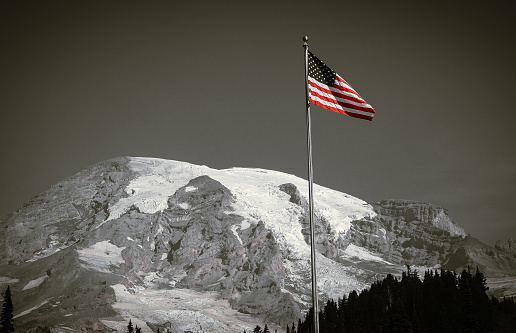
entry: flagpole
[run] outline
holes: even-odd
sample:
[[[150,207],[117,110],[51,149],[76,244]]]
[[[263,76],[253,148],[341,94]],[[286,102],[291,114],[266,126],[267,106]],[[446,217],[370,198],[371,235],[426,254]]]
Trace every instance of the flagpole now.
[[[308,36],[304,36],[303,39],[305,67],[305,85],[306,107],[307,138],[308,164],[309,195],[309,211],[310,233],[311,255],[312,294],[313,318],[313,333],[319,333],[318,306],[317,279],[316,274],[316,260],[315,237],[315,222],[313,217],[314,213],[313,205],[313,188],[312,155],[311,132],[310,101],[309,95],[308,78]]]

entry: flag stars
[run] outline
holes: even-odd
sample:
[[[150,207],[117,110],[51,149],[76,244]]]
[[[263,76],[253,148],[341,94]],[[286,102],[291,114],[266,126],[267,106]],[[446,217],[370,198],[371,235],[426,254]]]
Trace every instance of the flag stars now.
[[[336,73],[327,66],[320,60],[316,57],[309,51],[308,54],[309,58],[308,63],[309,70],[308,71],[309,76],[326,85],[330,86],[334,86],[335,79]]]

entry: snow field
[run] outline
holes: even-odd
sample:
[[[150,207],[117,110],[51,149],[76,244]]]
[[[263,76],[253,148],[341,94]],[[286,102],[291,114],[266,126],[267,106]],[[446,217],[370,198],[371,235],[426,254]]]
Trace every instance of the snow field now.
[[[153,158],[130,157],[129,167],[140,176],[131,181],[125,192],[130,196],[121,199],[115,204],[109,208],[110,214],[109,220],[117,218],[123,214],[133,205],[137,206],[143,213],[153,213],[167,209],[167,199],[192,179],[202,175],[206,175],[218,181],[228,188],[235,197],[236,201],[234,214],[242,215],[247,221],[243,220],[241,228],[245,230],[247,225],[263,221],[266,225],[283,244],[287,245],[294,254],[299,257],[306,257],[310,250],[301,233],[299,218],[303,212],[300,206],[289,202],[289,196],[279,189],[279,185],[286,183],[293,183],[304,197],[308,197],[308,182],[298,177],[281,172],[259,169],[237,168],[222,170],[211,169],[205,166],[199,166],[183,162]],[[349,195],[314,184],[314,204],[315,214],[326,219],[335,233],[335,238],[349,230],[350,222],[354,219],[375,215],[372,207],[365,202]],[[196,191],[195,187],[189,186],[186,191]]]
[[[125,286],[118,284],[111,287],[115,292],[117,302],[113,305],[114,309],[124,317],[125,322],[101,321],[107,326],[123,333],[130,318],[135,326],[135,324],[142,328],[142,332],[152,332],[145,323],[162,324],[171,323],[175,331],[238,333],[245,331],[251,332],[256,323],[256,319],[232,309],[227,301],[218,298],[219,294],[215,292],[198,292],[187,289],[158,290],[154,289],[140,289],[133,293],[129,292]]]
[[[103,241],[95,244],[87,248],[77,250],[79,257],[84,267],[98,271],[103,272],[110,272],[109,267],[113,265],[117,266],[125,262],[120,253],[126,248],[124,247],[120,248],[112,244],[108,241]]]

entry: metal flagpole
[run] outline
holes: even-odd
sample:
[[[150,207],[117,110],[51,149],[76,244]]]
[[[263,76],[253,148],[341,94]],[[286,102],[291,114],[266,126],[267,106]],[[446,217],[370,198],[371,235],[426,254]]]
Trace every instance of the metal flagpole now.
[[[305,73],[306,107],[307,137],[308,163],[309,194],[309,210],[311,254],[312,291],[313,321],[313,333],[319,333],[318,306],[317,279],[316,274],[316,261],[315,238],[315,222],[313,216],[314,215],[313,202],[312,156],[311,133],[310,101],[309,95],[308,78],[308,36],[303,37],[304,45]]]

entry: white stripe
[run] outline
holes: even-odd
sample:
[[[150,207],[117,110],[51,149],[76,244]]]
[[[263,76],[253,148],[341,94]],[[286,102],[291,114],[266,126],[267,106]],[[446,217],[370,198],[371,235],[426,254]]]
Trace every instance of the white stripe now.
[[[327,89],[334,92],[349,96],[355,98],[359,99],[365,102],[355,91],[355,94],[349,92],[343,91],[337,88],[328,86],[328,85],[323,84],[315,79],[311,77],[308,77],[309,81],[325,89]],[[336,83],[338,82],[336,81],[335,81]]]
[[[368,104],[366,103],[361,103],[348,100],[344,98],[338,97],[318,89],[316,87],[310,86],[309,89],[314,92],[325,97],[333,99],[337,101],[344,102],[350,104],[355,105],[359,107],[374,109]]]
[[[340,81],[336,80],[335,79],[335,84],[340,86],[345,87],[351,90],[357,94],[358,96],[358,94],[350,85]],[[341,80],[345,81],[340,75],[336,74],[336,76],[340,78]]]
[[[319,98],[320,97],[315,96],[311,96],[311,99],[320,103],[327,106],[345,111],[345,112],[350,113],[358,114],[370,117],[372,118],[374,115],[374,113],[371,113],[363,111],[347,108],[341,106],[341,105],[333,103],[328,102]]]

